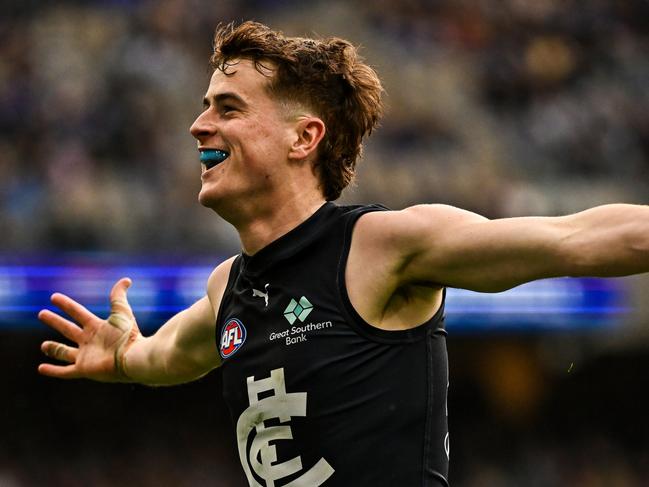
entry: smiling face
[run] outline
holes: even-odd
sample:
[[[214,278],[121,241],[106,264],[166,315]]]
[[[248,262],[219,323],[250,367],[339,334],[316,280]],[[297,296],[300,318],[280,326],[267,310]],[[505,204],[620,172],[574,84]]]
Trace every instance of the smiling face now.
[[[268,94],[267,85],[272,72],[261,74],[251,61],[243,59],[229,69],[227,75],[217,69],[212,76],[204,101],[205,108],[192,125],[190,131],[198,141],[202,164],[202,185],[199,195],[200,204],[215,210],[224,216],[236,211],[241,211],[271,202],[288,180],[290,168],[290,152],[296,138],[297,116],[290,117],[285,107]],[[219,150],[229,155],[220,163]]]

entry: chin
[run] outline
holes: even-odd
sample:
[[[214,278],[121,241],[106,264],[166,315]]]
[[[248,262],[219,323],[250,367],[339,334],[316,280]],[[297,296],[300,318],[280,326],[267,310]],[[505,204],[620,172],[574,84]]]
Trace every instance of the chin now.
[[[198,195],[198,200],[201,205],[205,207],[214,209],[218,204],[221,198],[219,198],[217,194],[216,196],[213,191],[205,191],[203,188]]]

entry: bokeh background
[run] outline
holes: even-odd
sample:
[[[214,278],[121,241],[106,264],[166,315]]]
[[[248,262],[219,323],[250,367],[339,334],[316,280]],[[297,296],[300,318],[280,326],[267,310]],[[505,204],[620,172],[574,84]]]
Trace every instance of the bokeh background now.
[[[23,262],[151,262],[214,262],[239,251],[235,232],[197,201],[200,172],[195,144],[187,130],[200,109],[210,73],[208,63],[214,26],[223,21],[259,20],[290,35],[341,36],[363,47],[361,53],[379,72],[387,92],[388,114],[367,144],[355,186],[346,192],[342,202],[380,202],[397,209],[421,201],[457,205],[493,218],[523,215],[559,215],[614,201],[649,204],[649,2],[642,0],[412,0],[338,1],[256,0],[66,1],[4,0],[0,7],[0,261],[0,296],[17,288],[10,271]],[[451,483],[456,486],[649,486],[649,397],[649,319],[646,276],[623,279],[628,309],[605,327],[565,327],[560,331],[526,327],[450,332]],[[36,376],[39,342],[50,334],[27,320],[0,318],[0,486],[243,485],[227,410],[220,401],[218,371],[196,383],[169,389],[54,381]]]

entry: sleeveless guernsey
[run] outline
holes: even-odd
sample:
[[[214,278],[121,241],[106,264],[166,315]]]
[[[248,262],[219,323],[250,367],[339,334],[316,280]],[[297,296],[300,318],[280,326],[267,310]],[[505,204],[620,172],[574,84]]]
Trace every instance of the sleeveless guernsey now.
[[[379,330],[365,322],[351,305],[346,289],[344,275],[354,223],[366,212],[386,210],[379,206],[339,206],[327,202],[309,219],[252,256],[240,255],[234,260],[217,318],[217,342],[222,359],[223,393],[234,424],[241,463],[250,485],[268,487],[315,487],[320,486],[373,487],[447,486],[448,460],[447,396],[448,370],[442,307],[431,320],[413,329],[402,331]]]

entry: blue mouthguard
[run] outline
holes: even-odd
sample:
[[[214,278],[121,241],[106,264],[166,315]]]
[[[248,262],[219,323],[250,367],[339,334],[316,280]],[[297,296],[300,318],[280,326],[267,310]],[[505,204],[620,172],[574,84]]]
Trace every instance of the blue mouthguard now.
[[[200,162],[205,163],[211,163],[218,164],[224,160],[228,157],[228,153],[220,150],[212,149],[207,149],[209,150],[204,150],[200,152]]]

